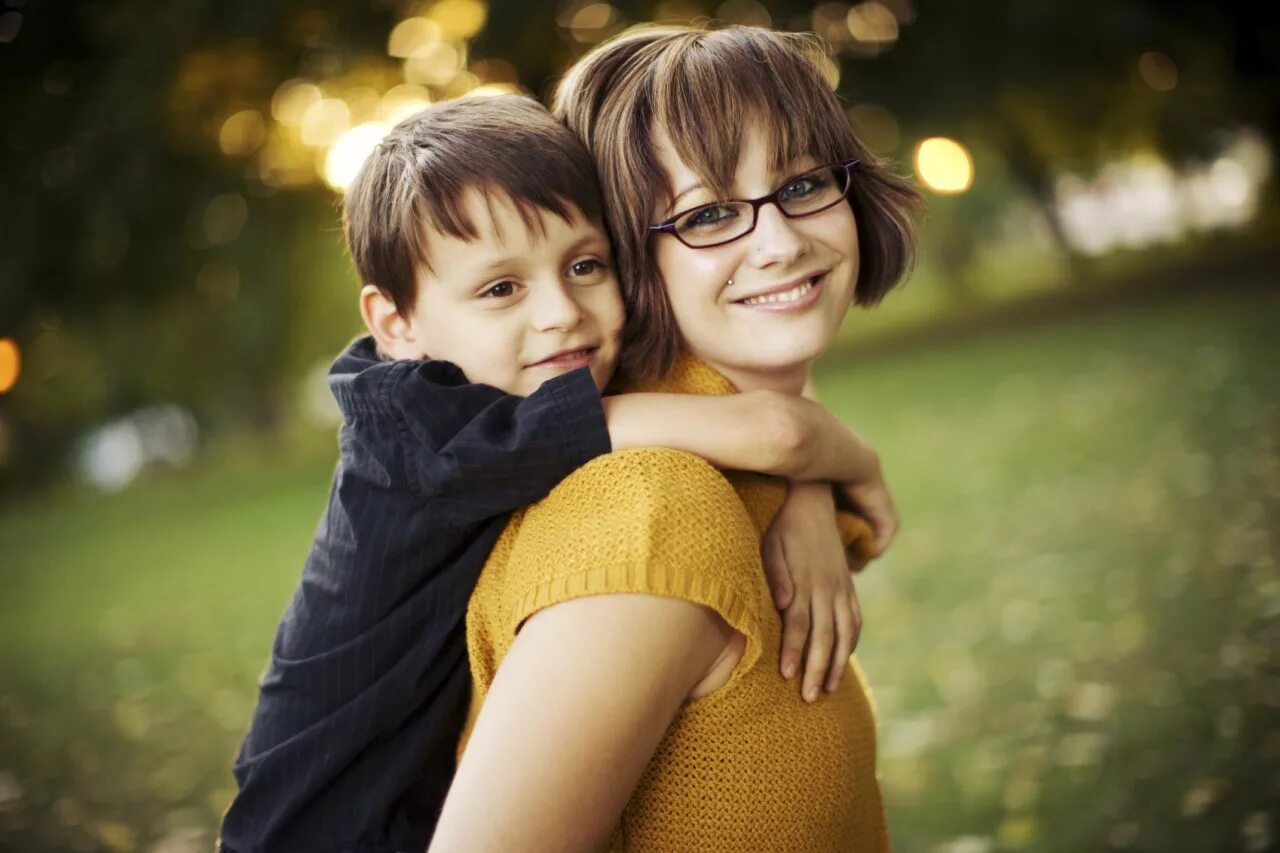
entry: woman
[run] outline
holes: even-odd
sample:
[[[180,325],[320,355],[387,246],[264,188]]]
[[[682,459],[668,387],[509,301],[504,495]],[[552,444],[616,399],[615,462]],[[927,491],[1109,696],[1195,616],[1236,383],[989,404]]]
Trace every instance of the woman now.
[[[516,514],[493,552],[468,608],[468,635],[477,692],[460,765],[433,842],[433,850],[855,850],[888,849],[874,763],[874,723],[862,678],[847,678],[823,700],[810,706],[767,662],[784,640],[760,567],[760,540],[786,494],[786,484],[763,476],[718,472],[694,457],[663,450],[615,453],[581,468],[543,501]],[[734,27],[712,32],[681,27],[634,30],[592,52],[572,69],[557,92],[556,110],[585,141],[600,169],[630,320],[624,355],[635,389],[719,394],[765,387],[801,394],[814,360],[829,347],[851,303],[872,305],[902,277],[912,258],[914,190],[878,165],[856,138],[818,69],[813,41],[754,28]],[[869,531],[842,514],[845,544]],[[814,518],[834,515],[827,490]]]

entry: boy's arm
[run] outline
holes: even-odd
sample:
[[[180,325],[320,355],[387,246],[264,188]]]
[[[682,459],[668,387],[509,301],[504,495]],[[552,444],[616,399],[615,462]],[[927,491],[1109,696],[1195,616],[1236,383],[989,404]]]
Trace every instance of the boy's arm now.
[[[829,692],[837,689],[846,671],[848,659],[857,644],[862,628],[862,615],[850,569],[854,567],[836,527],[834,495],[826,482],[791,482],[786,499],[762,541],[762,559],[775,602],[784,615],[784,629],[779,671],[789,680],[798,670],[801,658],[805,657],[801,692],[808,702],[817,698],[820,686]],[[875,555],[882,554],[897,529],[897,516],[874,450],[859,439],[861,459],[856,464],[865,466],[862,479],[835,483],[838,493],[871,522],[876,535]],[[816,390],[811,379],[806,384],[802,396],[816,403]],[[843,439],[838,429],[834,434],[837,444]]]
[[[460,370],[446,362],[393,362],[382,395],[399,426],[408,490],[420,499],[431,503],[443,522],[461,526],[497,516],[539,499],[583,463],[610,450],[610,441],[597,387],[585,367],[549,380],[527,397],[517,397],[490,386],[469,383]]]
[[[614,450],[638,447],[664,447],[694,453],[721,468],[756,471],[802,481],[867,482],[877,478],[880,464],[873,448],[818,403],[792,395],[763,390],[723,396],[652,393],[624,394],[603,399],[605,415]]]

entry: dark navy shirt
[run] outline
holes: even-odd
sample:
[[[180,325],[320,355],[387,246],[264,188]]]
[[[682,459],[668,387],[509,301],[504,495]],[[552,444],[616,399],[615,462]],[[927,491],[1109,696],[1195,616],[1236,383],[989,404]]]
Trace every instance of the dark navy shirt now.
[[[299,584],[277,634],[252,721],[233,768],[240,788],[222,823],[221,849],[237,853],[422,851],[428,843],[455,768],[455,753],[471,695],[465,640],[465,612],[478,575],[512,510],[541,498],[578,466],[611,449],[598,391],[586,368],[549,380],[526,399],[468,381],[460,369],[444,361],[382,361],[368,337],[356,340],[332,366],[328,381],[344,415],[337,466],[328,502]]]

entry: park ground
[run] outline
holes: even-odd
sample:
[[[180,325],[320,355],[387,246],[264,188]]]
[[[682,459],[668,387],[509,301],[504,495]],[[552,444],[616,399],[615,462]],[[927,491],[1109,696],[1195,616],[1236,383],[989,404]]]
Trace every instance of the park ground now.
[[[1273,275],[1251,275],[960,329],[932,340],[833,356],[818,375],[822,398],[880,448],[905,523],[895,548],[858,581],[867,623],[858,653],[876,694],[880,728],[880,767],[897,851],[1204,851],[1280,849],[1280,291]],[[281,448],[240,452],[105,498],[66,488],[7,507],[0,530],[0,851],[138,850],[171,853],[209,849],[234,786],[229,767],[254,699],[255,684],[325,500],[333,444],[320,453]]]

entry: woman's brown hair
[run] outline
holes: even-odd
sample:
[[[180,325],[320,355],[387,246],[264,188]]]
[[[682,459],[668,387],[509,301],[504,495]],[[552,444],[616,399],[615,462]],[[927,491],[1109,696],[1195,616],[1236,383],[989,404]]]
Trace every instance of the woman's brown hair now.
[[[838,99],[819,70],[829,56],[818,37],[738,25],[715,30],[673,26],[643,26],[632,29],[592,50],[568,71],[555,92],[551,111],[585,142],[596,163],[604,193],[606,216],[613,235],[628,317],[623,354],[626,370],[639,378],[665,375],[681,351],[681,338],[662,282],[648,248],[650,219],[660,203],[670,203],[668,179],[655,154],[654,131],[663,130],[677,154],[718,197],[727,199],[737,166],[745,121],[758,120],[773,143],[774,168],[782,170],[798,158],[811,156],[824,163],[859,158],[862,164],[853,175],[849,199],[855,213],[861,262],[853,299],[857,305],[874,305],[905,276],[913,264],[916,244],[913,216],[921,197],[910,182],[891,171],[856,138]]]

